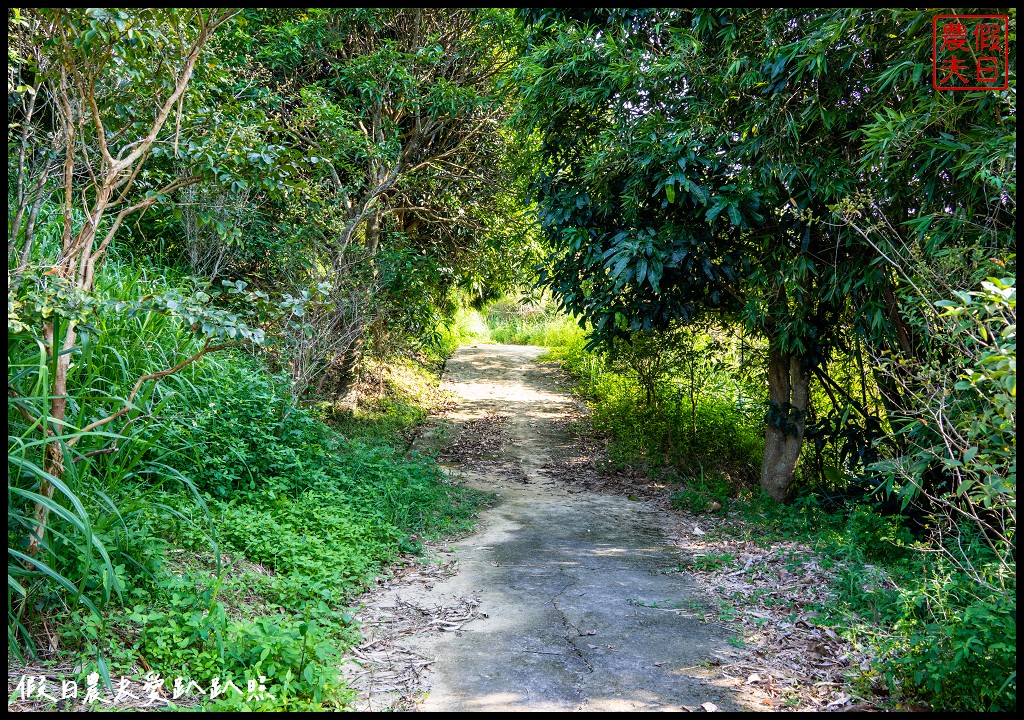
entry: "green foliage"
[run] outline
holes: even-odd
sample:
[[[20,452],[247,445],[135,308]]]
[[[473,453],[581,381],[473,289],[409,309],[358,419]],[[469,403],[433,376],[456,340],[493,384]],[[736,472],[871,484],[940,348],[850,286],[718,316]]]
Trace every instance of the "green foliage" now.
[[[704,493],[698,491],[688,490],[681,490],[673,494],[671,500],[671,504],[673,508],[699,514],[705,513],[711,509],[713,501]]]
[[[460,306],[455,313],[450,321],[441,325],[438,331],[439,335],[436,349],[440,356],[445,358],[451,355],[455,350],[464,345],[477,342],[487,342],[491,340],[490,330],[483,317],[477,309]]]
[[[1008,510],[1015,514],[1016,468],[1015,278],[989,278],[978,291],[956,293],[956,299],[940,300],[935,304],[944,310],[933,322],[943,328],[948,359],[897,370],[905,376],[915,373],[908,383],[921,403],[916,413],[900,419],[898,432],[909,439],[906,455],[871,466],[907,503],[920,495],[937,492],[921,478],[929,469],[939,467],[956,481],[940,493],[947,497],[961,496],[973,505],[988,510]]]
[[[543,277],[564,304],[590,321],[601,336],[666,326],[674,319],[688,320],[702,309],[719,310],[740,304],[751,328],[769,332],[773,344],[811,356],[815,365],[841,337],[835,322],[846,308],[875,342],[885,343],[883,329],[898,319],[885,313],[883,293],[892,279],[877,269],[884,257],[907,257],[876,214],[867,227],[836,208],[860,195],[891,222],[918,234],[910,240],[924,257],[950,257],[975,243],[1012,247],[1011,233],[994,238],[967,220],[974,213],[990,214],[994,227],[1009,229],[1012,204],[1004,189],[1013,184],[1012,93],[938,94],[918,79],[930,61],[929,13],[902,10],[744,11],[640,9],[587,11],[524,10],[531,50],[522,68],[522,122],[540,135],[540,174],[534,188],[552,251],[550,272]],[[955,166],[961,182],[948,182],[944,169]],[[867,61],[863,48],[872,48],[885,62]],[[971,175],[992,178],[992,185],[966,180]]]
[[[906,438],[906,454],[872,464],[871,469],[905,504],[924,501],[934,508],[931,521],[945,539],[919,573],[903,584],[892,612],[896,634],[875,641],[883,656],[878,669],[892,686],[946,708],[962,710],[1009,710],[1016,704],[1015,609],[1016,465],[1015,278],[990,278],[976,291],[955,293],[955,298],[935,303],[942,311],[930,320],[943,331],[937,344],[945,350],[945,361],[883,366],[920,402],[915,414],[897,418],[899,434]],[[941,485],[931,479],[938,473],[945,479]]]
[[[678,479],[685,486],[673,494],[670,501],[674,508],[700,514],[708,512],[725,512],[732,503],[732,498],[737,495],[737,488],[733,485],[721,474],[714,474],[710,476],[705,476],[702,469],[698,475],[691,477],[685,477]]]
[[[740,317],[747,331],[762,335],[779,367],[800,365],[795,377],[805,384],[812,375],[828,385],[831,364],[859,352],[862,341],[876,357],[886,355],[896,362],[941,361],[939,330],[927,322],[938,285],[965,292],[992,261],[1006,264],[1014,251],[1015,125],[1011,91],[973,94],[936,92],[919,80],[930,61],[930,13],[914,10],[644,10],[528,10],[521,13],[528,32],[527,56],[519,72],[522,100],[518,120],[539,138],[534,196],[551,253],[540,278],[565,308],[593,326],[595,342],[616,343],[708,315]],[[795,440],[772,439],[762,479],[781,498],[792,481],[792,470],[772,470],[795,461],[808,413],[796,381],[783,385],[769,372],[775,406],[766,430]],[[838,418],[853,405],[847,389],[830,386],[833,417],[819,418],[814,431],[838,445],[854,441]],[[887,382],[885,414],[915,411],[913,393]],[[883,435],[882,406],[858,404],[867,442]]]
[[[1014,652],[993,641],[995,629],[1015,607],[1015,294],[1013,279],[992,279],[994,265],[1011,271],[1015,262],[1015,92],[935,93],[924,80],[931,60],[931,13],[918,10],[532,10],[521,12],[528,34],[519,119],[539,140],[533,194],[551,251],[541,279],[563,306],[589,324],[609,354],[589,356],[582,346],[557,351],[586,381],[596,426],[612,435],[612,457],[678,457],[686,475],[696,475],[695,459],[713,476],[723,471],[709,459],[742,455],[697,432],[738,406],[720,395],[674,403],[668,380],[680,376],[682,343],[670,341],[677,323],[738,312],[747,332],[761,334],[773,360],[788,353],[790,366],[820,381],[806,408],[771,395],[799,439],[806,419],[817,451],[801,467],[803,478],[842,488],[852,476],[868,474],[934,535],[915,546],[901,520],[855,505],[834,516],[805,499],[783,509],[752,501],[765,526],[784,536],[807,536],[844,559],[842,603],[875,624],[863,632],[876,649],[893,640],[883,665],[894,690],[953,709],[1015,706]],[[705,509],[711,498],[702,488],[687,487],[675,497],[680,506]],[[673,433],[672,415],[689,410],[696,438],[681,452],[684,435]],[[939,596],[922,569],[947,574],[952,592]],[[873,564],[885,564],[889,580],[874,582]],[[901,604],[899,594],[929,601]],[[736,372],[728,363],[708,375]],[[962,617],[977,617],[977,633]]]
[[[342,708],[351,698],[336,674],[337,653],[355,638],[346,603],[401,553],[417,552],[423,539],[467,529],[480,496],[447,481],[430,459],[406,452],[411,434],[435,402],[433,373],[460,344],[491,341],[542,345],[576,376],[614,464],[641,464],[680,483],[672,504],[696,512],[739,508],[769,536],[808,539],[837,564],[835,615],[879,655],[867,678],[941,709],[1015,710],[1015,55],[1008,92],[935,93],[927,83],[933,13],[919,10],[667,9],[559,10],[443,9],[43,9],[14,10],[9,18],[8,652],[19,661],[36,653],[35,639],[56,626],[66,649],[124,671],[147,663],[162,673],[269,680],[274,697],[251,706],[229,698],[219,708],[248,710]],[[912,537],[902,520],[855,502],[832,514],[807,495],[786,508],[747,491],[778,419],[814,441],[796,475],[841,493],[865,474],[925,529]],[[774,393],[767,424],[759,371],[767,351],[797,378],[816,377],[806,408]],[[558,305],[527,285],[542,255],[540,279]],[[734,558],[705,555],[699,566],[715,570]]]
[[[536,303],[530,296],[518,300],[511,297],[506,297],[488,305],[486,312],[487,324],[490,336],[495,342],[513,344],[536,345],[554,348],[568,346],[584,336],[584,330],[569,317],[558,311],[552,302],[542,299]]]
[[[301,615],[266,615],[250,620],[230,621],[224,605],[216,600],[216,588],[208,583],[195,585],[191,577],[185,577],[160,583],[165,606],[155,610],[151,605],[138,605],[123,618],[138,629],[133,648],[155,668],[170,677],[230,680],[245,691],[248,679],[266,678],[267,692],[275,696],[272,707],[288,708],[290,702],[309,708],[340,707],[347,698],[337,667],[339,653],[337,633],[331,633],[331,624],[319,628],[316,621]],[[239,696],[229,693],[221,700],[241,705]]]
[[[353,639],[344,605],[401,553],[419,552],[422,540],[467,529],[481,496],[447,482],[430,458],[403,455],[404,446],[353,421],[343,436],[291,401],[286,379],[268,375],[259,362],[240,353],[209,357],[139,394],[125,422],[106,432],[66,433],[67,437],[81,436],[50,509],[55,515],[42,553],[32,558],[17,550],[31,527],[32,490],[40,479],[38,432],[9,404],[9,642],[13,652],[33,654],[32,642],[43,613],[58,624],[67,613],[56,609],[80,601],[90,610],[90,619],[63,630],[64,644],[130,668],[139,655],[166,678],[182,672],[199,681],[231,676],[239,684],[264,674],[276,699],[265,708],[338,706],[348,700],[336,671],[336,652]],[[153,311],[116,317],[118,304],[135,305],[141,292],[177,293],[173,277],[129,271],[114,262],[101,278],[102,302],[86,338],[74,351],[73,379],[92,393],[74,397],[68,414],[79,425],[115,406],[138,375],[195,350],[199,342],[181,318]],[[12,378],[26,388],[45,368],[27,333],[9,335]],[[213,554],[212,570],[181,575],[173,561],[175,547],[197,556]],[[221,554],[237,563],[258,563],[268,575],[245,575],[240,583],[227,577]],[[34,411],[38,399],[27,388],[17,403]],[[106,640],[113,626],[130,632],[128,641]],[[224,595],[243,597],[241,613],[220,598]],[[424,417],[422,409],[405,423]]]
[[[31,642],[26,611],[34,602],[54,602],[64,589],[93,610],[122,593],[126,576],[152,571],[154,546],[139,541],[132,529],[134,519],[145,507],[160,506],[168,489],[185,489],[184,504],[192,504],[187,492],[194,490],[187,479],[162,466],[156,444],[158,436],[146,432],[146,417],[161,412],[176,388],[188,387],[187,373],[161,387],[151,384],[140,394],[118,431],[105,428],[84,432],[75,430],[121,406],[134,378],[180,359],[179,352],[195,352],[195,339],[174,320],[156,312],[128,313],[127,321],[112,303],[98,302],[91,318],[91,334],[82,333],[82,341],[72,352],[74,360],[69,376],[84,392],[69,399],[68,425],[62,436],[66,466],[62,479],[43,471],[43,439],[38,422],[30,422],[21,411],[36,419],[46,414],[48,379],[53,373],[52,363],[27,331],[9,333],[8,355],[12,398],[9,407],[8,487],[12,497],[9,507],[9,574],[16,584],[9,583],[9,621],[20,629],[20,641],[10,634],[11,643]],[[43,503],[58,517],[42,552],[30,558],[20,557],[36,521],[32,514],[32,502]],[[153,287],[143,275],[114,271],[107,280],[112,291],[138,292],[136,286]],[[51,501],[37,491],[44,479],[60,491]],[[162,339],[159,345],[148,344],[154,333]],[[132,354],[125,350],[138,342],[141,348]],[[170,516],[179,511],[167,507]],[[202,519],[201,505],[195,514]]]
[[[674,468],[683,476],[698,476],[705,472],[726,477],[737,489],[754,481],[760,463],[763,444],[758,407],[750,404],[741,388],[727,382],[718,388],[710,385],[691,397],[676,381],[678,376],[669,374],[648,390],[635,374],[616,372],[606,356],[588,352],[580,338],[576,344],[555,354],[580,381],[579,391],[591,401],[591,423],[596,431],[607,434],[613,440],[608,453],[613,461],[624,464],[640,462],[656,467],[666,465]]]
[[[220,500],[212,514],[223,545],[286,576],[292,600],[320,597],[337,603],[362,588],[376,570],[401,552],[415,551],[421,539],[464,529],[472,516],[476,496],[444,482],[442,474],[428,458],[401,456],[404,449],[343,437],[301,409],[292,407],[281,384],[236,360],[206,365],[208,391],[201,408],[191,404],[180,407],[180,419],[164,436],[171,466],[189,472],[198,489]],[[347,425],[349,436],[359,428],[359,418]],[[371,428],[368,438],[385,434]]]
[[[796,539],[809,542],[814,546],[849,561],[860,563],[875,561],[896,562],[907,558],[915,541],[898,516],[880,514],[872,507],[863,503],[853,503],[835,511],[824,510],[815,495],[806,495],[797,499],[790,505],[779,504],[761,493],[755,493],[735,505],[745,518],[765,534],[763,539]]]
[[[311,320],[313,336],[294,338],[296,362],[285,364],[297,380],[298,395],[308,383],[315,400],[326,400],[347,390],[359,373],[358,364],[365,358],[384,360],[398,349],[429,353],[452,342],[439,327],[451,324],[456,290],[479,300],[523,282],[537,250],[534,226],[519,193],[526,176],[518,167],[516,145],[503,126],[509,97],[502,89],[517,32],[507,11],[492,9],[251,9],[224,42],[224,57],[241,95],[255,98],[263,110],[278,117],[289,146],[302,154],[301,190],[282,202],[263,205],[272,253],[245,270],[260,285],[289,284],[297,291],[327,286],[327,301]]]
[[[757,495],[734,504],[752,524],[751,538],[762,542],[799,540],[807,543],[836,567],[835,603],[820,609],[827,622],[838,626],[874,653],[877,659],[862,679],[866,683],[883,683],[896,698],[926,702],[936,707],[965,711],[1012,710],[1016,704],[1015,579],[1007,579],[999,557],[968,525],[951,534],[947,545],[964,544],[955,555],[948,551],[940,553],[913,538],[897,516],[882,516],[871,506],[855,504],[833,513],[823,510],[811,495],[787,507]]]
[[[946,564],[931,568],[930,576],[901,589],[896,610],[895,637],[877,639],[882,658],[877,668],[889,684],[910,696],[925,699],[939,707],[962,711],[1013,711],[1016,707],[1016,606],[1014,597],[1003,592],[980,592],[976,582]]]
[[[434,347],[431,354],[425,353],[415,360],[401,355],[384,362],[371,361],[364,364],[355,387],[355,399],[349,404],[321,402],[316,406],[325,421],[344,437],[361,440],[372,445],[389,445],[402,452],[410,445],[419,426],[437,407],[442,396],[437,387],[444,357],[435,354],[439,351]]]

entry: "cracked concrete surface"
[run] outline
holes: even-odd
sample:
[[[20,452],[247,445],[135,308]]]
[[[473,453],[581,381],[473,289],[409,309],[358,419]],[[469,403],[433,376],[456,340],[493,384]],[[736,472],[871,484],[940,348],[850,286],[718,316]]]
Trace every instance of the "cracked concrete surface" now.
[[[480,515],[479,532],[455,544],[459,573],[421,593],[417,603],[442,605],[458,597],[479,596],[484,617],[468,624],[462,633],[412,637],[402,642],[408,649],[434,661],[431,686],[419,708],[434,711],[558,710],[694,710],[709,700],[723,710],[761,709],[752,699],[716,682],[702,662],[731,654],[727,629],[703,622],[689,609],[701,600],[686,574],[663,572],[678,567],[683,558],[660,531],[672,518],[639,502],[591,493],[571,493],[541,471],[544,464],[572,451],[568,437],[557,423],[574,405],[565,376],[553,366],[534,363],[542,348],[519,346],[483,345],[458,351],[448,364],[444,384],[463,398],[449,421],[458,424],[498,412],[509,416],[503,448],[484,469],[452,468],[474,485],[498,493],[498,502]],[[512,463],[523,473],[500,472]]]

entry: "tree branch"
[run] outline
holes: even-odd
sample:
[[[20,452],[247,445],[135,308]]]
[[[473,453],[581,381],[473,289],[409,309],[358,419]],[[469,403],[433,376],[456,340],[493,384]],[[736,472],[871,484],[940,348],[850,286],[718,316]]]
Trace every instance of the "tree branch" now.
[[[19,403],[15,401],[14,405],[18,410],[25,420],[33,426],[37,424],[42,428],[42,423],[40,419],[33,416]],[[9,384],[8,389],[9,398],[16,400],[23,399]]]
[[[237,345],[233,342],[213,345],[207,340],[203,347],[196,353],[177,364],[164,370],[142,376],[138,378],[132,390],[126,399],[124,407],[108,416],[89,424],[78,431],[80,434],[68,440],[66,444],[69,447],[73,446],[85,433],[107,424],[131,411],[134,407],[132,403],[144,383],[153,380],[158,381],[167,376],[175,373],[204,356],[205,354]]]

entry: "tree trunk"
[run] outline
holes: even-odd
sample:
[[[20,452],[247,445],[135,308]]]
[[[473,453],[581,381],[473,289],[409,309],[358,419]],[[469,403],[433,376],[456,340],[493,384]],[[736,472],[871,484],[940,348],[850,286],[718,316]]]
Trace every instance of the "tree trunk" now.
[[[45,446],[43,470],[59,481],[63,479],[65,469],[63,451],[60,441],[54,439],[55,427],[62,435],[67,408],[67,378],[71,356],[70,351],[74,346],[77,335],[72,324],[66,330],[61,352],[56,361],[49,413],[44,429],[47,439]],[[36,501],[34,513],[36,526],[29,540],[29,554],[35,554],[45,536],[49,508],[44,502]],[[57,346],[53,322],[46,324],[43,331],[44,339],[49,339],[48,354],[52,357],[53,352],[60,352]],[[38,492],[48,500],[53,498],[55,486],[46,479],[41,479]]]
[[[372,256],[376,254],[379,245],[380,235],[380,216],[378,212],[374,211],[368,214],[365,223],[365,234],[366,246]]]
[[[691,429],[692,437],[695,443],[697,439],[697,416],[696,399],[697,393],[695,383],[695,367],[696,359],[695,354],[691,351],[689,365],[689,392],[691,416]]]
[[[761,488],[779,502],[787,499],[800,452],[805,429],[809,395],[810,374],[802,370],[800,356],[772,351],[769,359],[768,378],[770,407],[766,432],[764,457],[761,476]]]
[[[35,199],[31,207],[25,230],[23,248],[19,268],[27,267],[30,258],[34,235],[35,226],[41,205],[46,195],[45,190],[45,184],[49,171],[49,167],[44,167],[37,187]]]

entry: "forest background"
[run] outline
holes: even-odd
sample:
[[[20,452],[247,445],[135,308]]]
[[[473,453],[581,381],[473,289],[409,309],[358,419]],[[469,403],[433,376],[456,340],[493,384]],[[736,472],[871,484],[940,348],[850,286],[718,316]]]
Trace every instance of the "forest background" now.
[[[938,92],[931,87],[932,16],[920,11],[672,10],[59,10],[9,10],[9,456],[9,656],[17,662],[89,658],[75,672],[151,671],[268,680],[276,691],[266,708],[343,706],[351,699],[335,667],[356,634],[347,605],[389,564],[433,537],[466,531],[483,496],[444,479],[433,458],[407,453],[407,438],[437,400],[430,389],[446,355],[470,338],[543,344],[577,377],[614,463],[638,466],[672,486],[676,505],[698,511],[746,510],[769,531],[827,539],[853,575],[883,568],[888,580],[869,593],[856,583],[839,595],[847,616],[872,615],[874,631],[845,622],[876,659],[860,679],[866,691],[958,710],[1015,708],[1015,59],[1004,91]]]

